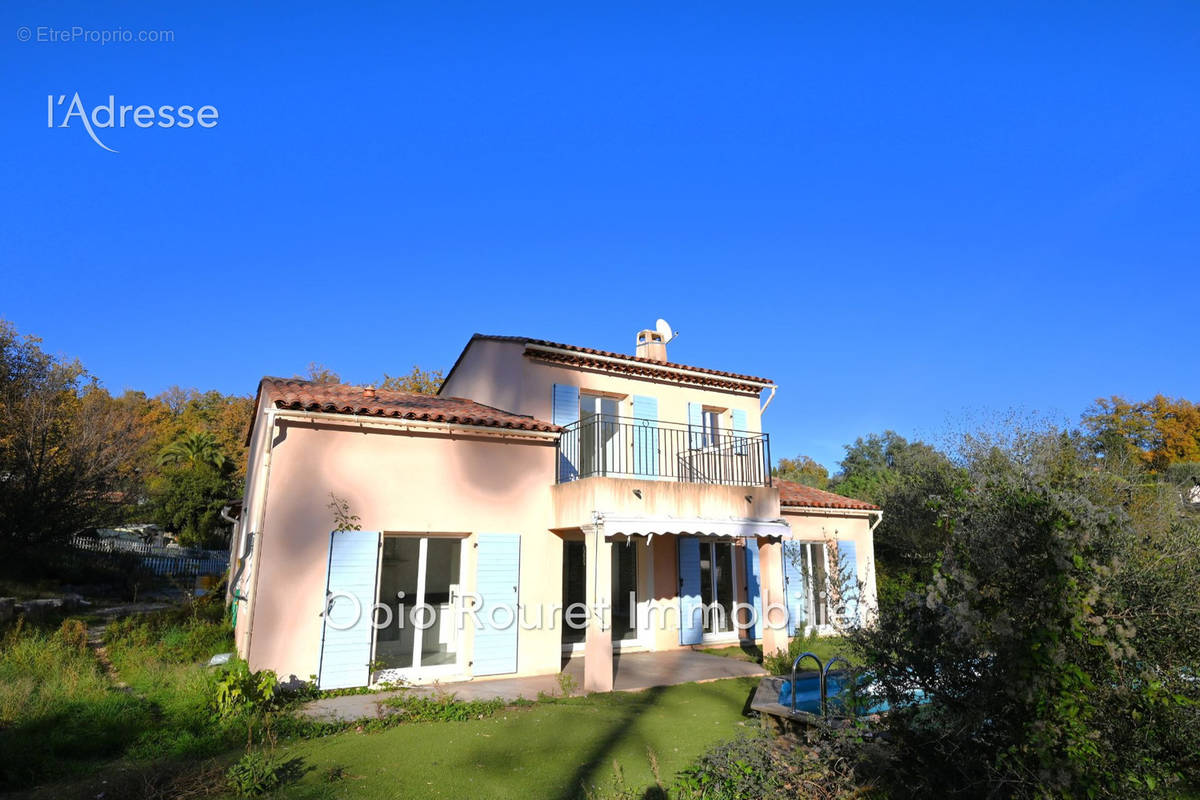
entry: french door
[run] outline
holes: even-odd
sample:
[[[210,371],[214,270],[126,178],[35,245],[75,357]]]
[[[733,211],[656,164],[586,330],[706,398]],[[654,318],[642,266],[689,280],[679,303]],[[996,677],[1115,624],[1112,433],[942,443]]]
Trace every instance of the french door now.
[[[460,601],[462,557],[462,540],[456,537],[384,536],[380,561],[375,629],[373,672],[377,681],[436,677],[461,671],[459,616],[455,610]]]
[[[704,617],[703,638],[709,640],[723,640],[737,635],[733,616],[733,607],[737,593],[737,583],[734,565],[734,546],[727,542],[715,542],[701,541],[700,546],[700,584],[701,600],[706,610]]]
[[[638,586],[639,567],[637,546],[624,542],[614,542],[611,546],[611,599],[612,639],[615,644],[639,642],[642,633],[641,624],[645,614],[642,608],[645,599]],[[562,644],[565,651],[581,650],[586,638],[586,628],[568,625],[565,617],[567,610],[578,605],[590,608],[586,592],[586,548],[584,542],[567,540],[563,544],[562,598]]]
[[[580,393],[580,475],[584,477],[602,475],[612,472],[617,472],[621,469],[618,402],[615,398],[608,396]]]
[[[789,614],[789,635],[809,629],[826,629],[831,623],[829,596],[830,584],[827,545],[823,542],[792,542],[784,542],[783,553],[787,603]]]

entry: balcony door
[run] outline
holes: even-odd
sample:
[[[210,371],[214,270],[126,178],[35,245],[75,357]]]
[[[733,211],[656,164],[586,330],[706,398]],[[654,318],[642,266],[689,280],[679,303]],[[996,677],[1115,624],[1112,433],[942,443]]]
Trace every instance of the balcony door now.
[[[621,471],[619,423],[618,416],[618,399],[604,395],[580,393],[580,477],[600,476]]]

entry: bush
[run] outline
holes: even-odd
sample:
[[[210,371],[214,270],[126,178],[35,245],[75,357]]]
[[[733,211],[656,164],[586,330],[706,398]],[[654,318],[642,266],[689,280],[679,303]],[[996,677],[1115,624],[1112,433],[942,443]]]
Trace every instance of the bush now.
[[[764,735],[742,737],[717,745],[700,758],[696,765],[680,773],[670,791],[670,797],[680,800],[789,800],[800,797],[822,800],[847,800],[869,796],[872,789],[871,783],[858,777],[844,753],[859,744],[854,737],[831,735],[810,746],[789,737],[774,738]],[[867,763],[865,750],[857,753],[859,762]]]
[[[220,717],[229,717],[242,712],[261,713],[277,710],[279,701],[277,675],[270,670],[250,671],[248,663],[240,659],[233,659],[221,669],[215,680],[212,706],[215,714]]]
[[[841,637],[819,635],[813,630],[791,637],[786,651],[780,650],[764,656],[763,667],[772,675],[790,675],[793,663],[797,656],[805,652],[813,652],[824,662],[835,655],[841,655],[845,640]],[[797,666],[800,671],[816,669],[816,665],[809,658]]]
[[[285,761],[273,753],[252,750],[247,752],[227,770],[226,777],[228,786],[237,796],[246,798],[259,796],[272,792],[303,773],[302,762],[298,759]]]
[[[1200,632],[1188,612],[1200,592],[1200,531],[1195,521],[1159,501],[1144,502],[1125,479],[1081,461],[1077,444],[1068,436],[1032,442],[1021,457],[991,447],[971,463],[975,485],[944,518],[948,543],[924,592],[901,597],[896,612],[882,615],[876,628],[853,633],[856,644],[893,706],[919,688],[929,703],[893,711],[886,719],[897,753],[892,796],[1002,795],[1012,797],[1146,795],[1166,791],[1182,777],[1195,782],[1200,733],[1196,725],[1200,686],[1192,679],[1200,665]]]
[[[498,699],[462,701],[458,700],[452,695],[437,697],[430,697],[402,694],[383,701],[406,721],[452,721],[457,722],[483,718],[493,715],[504,707],[504,701]]]
[[[721,744],[702,756],[697,765],[681,773],[674,786],[675,794],[682,800],[745,800],[764,799],[781,796],[786,785],[786,766],[777,750],[763,737],[743,737]]]

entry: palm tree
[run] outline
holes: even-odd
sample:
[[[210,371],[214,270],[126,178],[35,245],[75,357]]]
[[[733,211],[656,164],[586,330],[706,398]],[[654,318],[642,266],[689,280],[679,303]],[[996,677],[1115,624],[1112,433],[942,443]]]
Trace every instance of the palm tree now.
[[[159,463],[163,465],[174,464],[187,464],[191,466],[208,465],[220,470],[230,462],[222,450],[221,445],[211,433],[201,431],[189,433],[166,448],[160,456]]]

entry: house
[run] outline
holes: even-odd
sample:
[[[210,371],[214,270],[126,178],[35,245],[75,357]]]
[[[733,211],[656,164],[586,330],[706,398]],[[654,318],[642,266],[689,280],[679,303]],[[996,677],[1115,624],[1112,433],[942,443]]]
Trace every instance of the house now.
[[[614,654],[756,640],[767,653],[784,647],[797,630],[827,631],[867,621],[876,607],[872,534],[882,512],[872,505],[773,478],[762,413],[777,387],[764,378],[669,362],[663,337],[650,330],[637,334],[635,356],[521,337],[474,335],[435,396],[267,377],[258,388],[243,509],[232,544],[237,649],[254,669],[270,668],[285,678],[316,678],[322,688],[354,687],[387,680],[444,681],[559,672],[568,656],[585,658],[584,689],[611,690]]]

